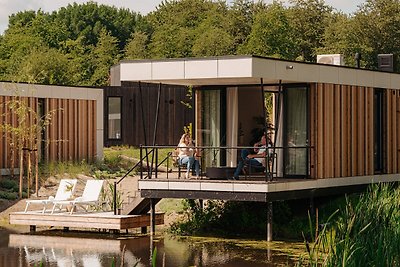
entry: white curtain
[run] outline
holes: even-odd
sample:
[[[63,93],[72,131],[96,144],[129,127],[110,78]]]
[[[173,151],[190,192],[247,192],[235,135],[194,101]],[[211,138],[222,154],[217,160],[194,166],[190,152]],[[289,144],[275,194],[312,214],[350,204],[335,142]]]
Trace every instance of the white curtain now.
[[[227,147],[236,147],[238,143],[238,87],[228,87],[227,90],[227,109],[226,120],[227,122],[226,127]],[[235,167],[237,163],[237,149],[229,149],[225,151],[227,152],[226,159],[226,165],[230,167]]]
[[[286,136],[287,154],[285,170],[287,175],[307,175],[307,148],[295,148],[298,147],[305,147],[307,144],[307,92],[306,88],[289,88],[286,94],[287,98],[285,102],[288,106],[286,108],[287,112],[286,117]]]

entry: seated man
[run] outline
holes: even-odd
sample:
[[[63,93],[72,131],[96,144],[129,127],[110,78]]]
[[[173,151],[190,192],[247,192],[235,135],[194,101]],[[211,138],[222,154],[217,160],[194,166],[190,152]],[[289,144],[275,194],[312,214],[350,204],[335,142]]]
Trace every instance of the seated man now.
[[[267,136],[263,135],[260,142],[254,144],[254,149],[257,154],[250,154],[248,150],[246,149],[242,150],[241,153],[241,158],[235,171],[233,179],[238,180],[239,176],[242,171],[245,164],[247,164],[254,167],[264,167],[265,165],[265,161],[267,146],[266,137]]]

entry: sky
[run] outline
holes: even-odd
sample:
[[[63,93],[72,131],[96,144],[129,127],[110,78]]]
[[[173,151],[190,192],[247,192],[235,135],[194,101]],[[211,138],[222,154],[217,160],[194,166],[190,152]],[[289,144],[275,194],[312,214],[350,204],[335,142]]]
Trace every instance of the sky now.
[[[0,0],[0,34],[3,34],[4,30],[7,28],[9,16],[20,11],[32,10],[36,11],[40,9],[46,12],[51,12],[57,10],[61,7],[64,7],[73,2],[80,3],[88,2],[89,1],[75,0],[4,0]],[[96,0],[97,4],[103,4],[117,7],[118,8],[127,8],[134,12],[138,12],[144,15],[156,9],[156,8],[163,0]],[[338,10],[340,10],[346,13],[352,13],[357,10],[358,5],[362,4],[364,0],[325,0],[325,3]],[[264,2],[272,2],[272,0],[264,0]]]

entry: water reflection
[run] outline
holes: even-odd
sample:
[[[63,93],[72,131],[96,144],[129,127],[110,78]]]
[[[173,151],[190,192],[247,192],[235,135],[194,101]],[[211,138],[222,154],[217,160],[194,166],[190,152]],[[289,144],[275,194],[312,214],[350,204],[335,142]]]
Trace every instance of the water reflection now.
[[[286,254],[266,247],[259,248],[247,243],[240,244],[236,241],[198,238],[177,238],[165,236],[157,236],[153,238],[146,236],[131,236],[118,237],[101,234],[78,232],[65,233],[61,231],[52,231],[40,232],[34,235],[30,234],[18,234],[0,230],[0,266],[20,267],[31,266],[46,266],[75,267],[82,266],[99,267],[122,266],[120,261],[124,262],[123,266],[135,266],[144,267],[151,266],[151,254],[157,247],[157,266],[227,266],[231,267],[240,266],[244,267],[255,266],[289,266],[294,264]]]

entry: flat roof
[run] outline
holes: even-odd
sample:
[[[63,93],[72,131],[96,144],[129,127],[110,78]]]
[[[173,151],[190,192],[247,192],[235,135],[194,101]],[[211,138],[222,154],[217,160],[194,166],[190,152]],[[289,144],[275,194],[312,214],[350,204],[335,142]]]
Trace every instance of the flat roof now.
[[[264,84],[293,83],[325,83],[360,86],[379,88],[400,89],[400,74],[380,71],[376,71],[343,66],[301,62],[254,56],[225,56],[223,57],[189,58],[175,59],[143,60],[125,60],[112,67],[113,76],[120,80],[116,82],[131,81],[138,81],[150,83],[158,83],[191,86],[222,85],[226,86],[245,85],[256,85],[261,84],[261,78]]]

